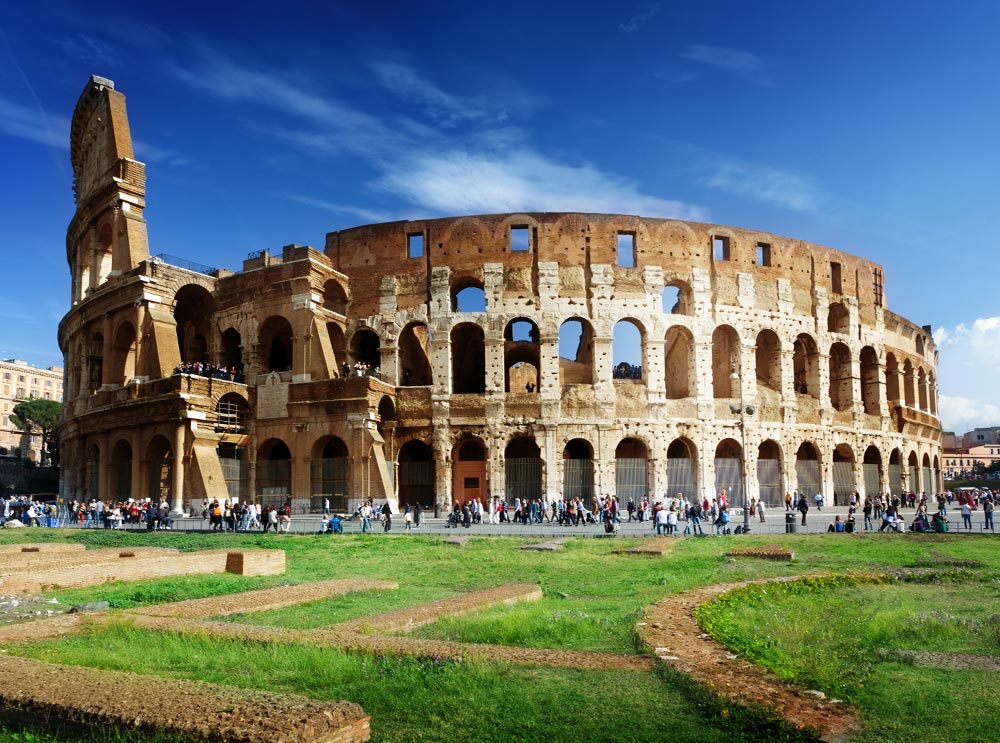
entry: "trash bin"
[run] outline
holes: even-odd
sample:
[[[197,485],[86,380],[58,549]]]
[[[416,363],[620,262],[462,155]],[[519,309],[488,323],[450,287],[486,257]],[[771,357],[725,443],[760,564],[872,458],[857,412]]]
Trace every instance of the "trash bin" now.
[[[796,524],[796,514],[793,512],[787,512],[785,515],[785,534],[792,534],[796,533],[797,529]]]

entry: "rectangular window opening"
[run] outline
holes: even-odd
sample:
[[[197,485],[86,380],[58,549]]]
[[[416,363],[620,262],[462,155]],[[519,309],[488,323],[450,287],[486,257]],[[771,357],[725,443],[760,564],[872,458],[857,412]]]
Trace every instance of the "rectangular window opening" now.
[[[728,237],[719,236],[715,236],[712,238],[713,250],[713,259],[716,261],[730,261],[730,241]]]
[[[629,232],[619,232],[617,235],[617,261],[619,266],[623,267],[632,268],[636,267],[635,233]]]
[[[771,266],[771,248],[770,244],[761,242],[757,244],[757,257],[756,262],[758,266],[765,267]]]
[[[407,235],[407,244],[408,258],[419,258],[424,256],[424,237],[423,233],[412,233]]]
[[[530,234],[530,228],[526,226],[511,226],[511,251],[518,252],[525,252],[530,251],[531,247]]]
[[[831,262],[830,266],[831,288],[831,292],[838,294],[842,294],[842,267],[840,263],[836,262]]]
[[[875,302],[876,306],[883,306],[883,275],[881,269],[875,269],[874,274],[874,286]]]

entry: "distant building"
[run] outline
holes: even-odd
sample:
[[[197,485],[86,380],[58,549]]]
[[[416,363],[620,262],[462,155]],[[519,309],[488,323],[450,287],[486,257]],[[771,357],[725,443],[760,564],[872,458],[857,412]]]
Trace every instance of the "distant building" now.
[[[972,448],[990,444],[995,445],[1000,444],[1000,426],[994,426],[990,427],[976,428],[962,436],[961,446],[965,448]]]
[[[961,448],[959,438],[954,432],[947,432],[943,432],[943,443],[942,445],[945,450]]]
[[[9,419],[14,406],[20,402],[34,398],[61,401],[63,396],[63,368],[58,366],[39,368],[19,359],[0,359],[0,374],[2,381],[0,388],[0,406],[2,413],[0,420],[0,455],[25,457],[33,461],[41,461],[41,434],[30,434],[15,427]]]
[[[943,472],[945,479],[949,480],[970,478],[973,473],[974,469],[977,464],[988,467],[1000,460],[1000,444],[978,446],[949,449],[945,448],[943,454],[943,461],[944,465]]]

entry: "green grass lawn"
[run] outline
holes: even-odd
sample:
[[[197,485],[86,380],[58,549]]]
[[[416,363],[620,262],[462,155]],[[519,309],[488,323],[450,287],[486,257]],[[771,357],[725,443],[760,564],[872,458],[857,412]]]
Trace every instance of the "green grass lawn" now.
[[[995,614],[1000,603],[1000,551],[993,537],[834,535],[683,540],[664,558],[610,554],[630,540],[572,539],[561,552],[523,551],[517,538],[474,538],[463,547],[442,544],[437,537],[205,535],[35,531],[0,535],[0,542],[66,538],[96,546],[165,545],[185,550],[256,546],[286,549],[288,571],[284,577],[192,576],[52,592],[61,604],[104,599],[119,608],[332,578],[363,577],[396,580],[400,589],[359,592],[280,610],[228,618],[232,621],[298,628],[316,627],[510,582],[537,583],[544,592],[543,600],[443,620],[415,631],[417,636],[532,647],[636,653],[633,626],[645,607],[663,597],[704,584],[820,572],[847,575],[925,566],[971,577],[966,582],[869,584],[844,581],[837,585],[757,589],[704,609],[706,620],[724,642],[799,683],[854,702],[862,710],[863,724],[856,741],[996,741],[1000,702],[983,688],[997,689],[997,674],[920,668],[875,651],[879,648],[998,654]],[[720,701],[675,672],[603,672],[537,668],[507,664],[382,658],[295,645],[269,646],[143,632],[123,624],[85,634],[8,650],[51,661],[169,676],[359,702],[372,717],[373,741],[484,741],[762,741],[808,739],[755,713]],[[761,544],[778,541],[795,551],[792,563],[726,558],[724,552],[736,544]],[[40,730],[15,733],[0,724],[0,740],[51,741],[52,733]],[[150,743],[127,733],[96,733],[92,740]]]

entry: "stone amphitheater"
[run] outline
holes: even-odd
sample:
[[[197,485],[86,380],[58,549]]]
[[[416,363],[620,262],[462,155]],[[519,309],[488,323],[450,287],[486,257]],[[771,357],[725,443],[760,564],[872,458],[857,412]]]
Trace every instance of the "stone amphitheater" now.
[[[424,506],[469,499],[632,497],[680,493],[700,498],[726,489],[735,503],[745,495],[775,504],[794,489],[836,500],[855,492],[939,491],[941,443],[936,380],[937,351],[929,328],[891,313],[881,266],[840,251],[764,232],[628,215],[549,213],[483,215],[370,225],[328,233],[322,250],[294,245],[251,253],[236,273],[150,252],[145,221],[145,168],[134,156],[124,97],[108,79],[92,77],[73,112],[70,142],[77,207],[65,243],[72,280],[71,307],[60,325],[59,342],[65,357],[65,414],[60,433],[63,498],[167,498],[175,512],[199,511],[204,498],[291,502],[297,513],[319,509],[325,498],[342,511],[367,498]]]

